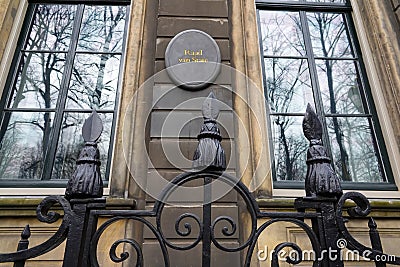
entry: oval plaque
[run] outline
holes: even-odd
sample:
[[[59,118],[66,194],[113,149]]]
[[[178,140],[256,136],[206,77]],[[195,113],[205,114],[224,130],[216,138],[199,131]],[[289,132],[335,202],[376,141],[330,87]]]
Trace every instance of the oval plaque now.
[[[187,30],[177,34],[170,42],[166,48],[165,57],[166,70],[170,78],[176,85],[186,89],[197,90],[205,88],[206,86],[215,81],[220,71],[221,55],[218,45],[212,37],[206,33],[198,30]]]

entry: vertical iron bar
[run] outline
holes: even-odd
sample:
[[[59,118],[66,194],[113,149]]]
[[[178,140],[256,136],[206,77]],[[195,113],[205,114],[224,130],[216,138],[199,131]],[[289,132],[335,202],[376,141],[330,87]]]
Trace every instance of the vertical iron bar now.
[[[85,219],[87,210],[88,202],[87,200],[78,200],[80,202],[75,202],[76,200],[71,200],[71,204],[73,205],[73,212],[74,216],[69,229],[67,239],[64,256],[63,267],[76,267],[81,266],[79,260],[80,262],[80,257],[83,240],[83,236],[85,235]]]
[[[377,225],[373,218],[371,216],[369,219],[368,225],[370,229],[369,232],[370,239],[372,248],[375,250],[382,252],[383,252],[383,250],[381,240],[379,233],[379,232],[377,229]],[[378,267],[386,267],[386,263],[382,261],[375,261],[375,266]]]
[[[105,208],[105,198],[98,198],[96,199],[75,199],[71,200],[74,215],[68,233],[64,257],[63,267],[85,267],[89,266],[89,258],[88,256],[91,238],[97,227],[97,218],[93,216],[90,216],[90,210]]]
[[[212,195],[211,186],[211,178],[205,176],[204,181],[204,192],[203,215],[203,228],[202,253],[202,267],[210,267],[211,265],[211,193]]]
[[[91,241],[92,238],[97,229],[98,220],[98,216],[93,213],[92,210],[95,209],[105,209],[105,199],[95,199],[97,201],[89,206],[90,210],[87,213],[87,223],[85,229],[85,238],[83,242],[82,256],[81,265],[84,266],[91,266],[89,254]]]
[[[28,240],[31,235],[29,224],[28,226],[27,224],[21,234],[21,239],[18,244],[17,251],[28,249],[29,244],[29,240]],[[25,260],[21,260],[19,261],[15,261],[13,267],[24,267],[25,265]]]
[[[338,228],[336,224],[335,210],[334,201],[327,201],[320,204],[322,217],[322,223],[324,224],[318,227],[322,227],[324,233],[324,237],[319,239],[321,240],[323,239],[326,246],[327,251],[326,251],[323,263],[330,267],[343,267],[344,265],[341,256],[340,257],[341,250],[338,246],[339,232]]]
[[[344,265],[341,255],[341,250],[337,244],[340,237],[339,230],[336,223],[335,208],[336,198],[311,197],[296,198],[295,207],[298,211],[304,211],[307,209],[313,209],[321,215],[312,219],[312,228],[318,238],[321,245],[321,252],[320,258],[316,259],[320,262],[322,267],[343,267]]]

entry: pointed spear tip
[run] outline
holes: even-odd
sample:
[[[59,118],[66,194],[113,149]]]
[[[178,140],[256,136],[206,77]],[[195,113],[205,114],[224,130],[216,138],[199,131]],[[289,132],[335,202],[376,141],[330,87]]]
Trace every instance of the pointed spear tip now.
[[[310,141],[313,139],[317,139],[317,140],[322,138],[322,125],[318,117],[311,104],[309,103],[308,102],[305,115],[303,121],[302,125],[303,127],[303,132],[306,138]]]
[[[31,235],[30,226],[28,225],[27,224],[21,234],[21,238],[24,239],[28,239]]]
[[[85,142],[95,142],[99,139],[101,134],[103,130],[103,124],[101,119],[97,112],[93,109],[92,113],[91,114],[85,121],[82,128],[82,135],[84,139]]]
[[[203,117],[206,119],[212,119],[216,120],[218,117],[220,110],[219,108],[216,100],[217,100],[213,92],[211,91],[203,103],[202,109]]]
[[[372,229],[376,229],[377,227],[377,225],[375,221],[372,217],[370,217],[368,223],[369,228]]]
[[[311,114],[313,115],[315,114],[316,116],[316,113],[314,109],[310,103],[308,103],[306,109],[306,116]]]

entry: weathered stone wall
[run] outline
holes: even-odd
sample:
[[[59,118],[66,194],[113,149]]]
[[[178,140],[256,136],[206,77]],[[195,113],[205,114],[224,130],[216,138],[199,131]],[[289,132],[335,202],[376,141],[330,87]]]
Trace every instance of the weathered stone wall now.
[[[20,1],[18,0],[1,0],[0,3],[0,37],[1,35],[0,42],[0,60],[2,59],[3,55],[8,39],[12,27],[17,13],[17,9]]]
[[[221,52],[222,63],[230,66],[230,39],[228,1],[224,0],[203,1],[193,0],[160,0],[157,7],[156,22],[153,36],[155,45],[154,82],[146,90],[152,91],[152,104],[150,116],[146,118],[148,129],[149,144],[148,142],[149,167],[147,178],[147,192],[156,192],[157,196],[164,185],[160,180],[170,180],[183,171],[192,169],[191,162],[198,143],[197,137],[203,123],[201,112],[201,106],[206,96],[213,91],[218,100],[222,101],[226,106],[222,108],[218,120],[220,124],[222,139],[222,145],[226,153],[228,168],[228,172],[235,175],[234,131],[233,126],[231,80],[230,70],[223,69],[213,85],[205,89],[197,91],[190,91],[179,88],[173,83],[165,71],[165,55],[166,47],[173,37],[182,31],[192,29],[200,30],[209,34],[217,43]],[[201,245],[192,250],[182,252],[170,250],[171,266],[201,266]],[[226,215],[238,220],[238,211],[236,194],[229,193],[213,207],[213,220],[219,215]],[[186,212],[193,212],[201,217],[202,209],[198,203],[188,207],[167,207],[163,213],[163,219],[166,230],[172,226],[180,215]],[[151,233],[144,231],[144,252],[149,260],[145,265],[152,266],[159,266],[159,246]],[[215,266],[239,266],[239,253],[231,253],[228,257],[225,253],[213,249],[213,255],[212,259]],[[178,236],[174,229],[165,232],[168,239],[177,239],[181,245],[189,245],[197,235],[196,231],[183,239]],[[225,239],[222,243],[228,246],[237,243],[238,233],[233,236],[227,237],[222,235],[218,237]],[[190,201],[195,196],[183,193],[178,195],[180,199]],[[154,197],[147,195],[146,200],[147,209],[154,204]],[[203,189],[199,183],[191,185],[198,186],[197,192],[202,194]],[[142,58],[147,62],[152,58]]]
[[[17,248],[21,233],[26,225],[29,224],[31,232],[31,236],[29,239],[29,249],[44,242],[49,239],[52,235],[56,233],[61,222],[61,218],[58,222],[51,224],[42,223],[37,220],[35,210],[41,199],[34,198],[20,199],[7,198],[9,199],[2,198],[0,201],[0,237],[1,241],[0,248],[0,253],[6,253],[15,252]],[[109,257],[109,250],[113,242],[124,237],[125,233],[126,222],[122,221],[114,224],[104,233],[99,242],[97,254],[100,265],[102,266],[117,267],[122,264],[112,262]],[[57,267],[62,267],[65,247],[65,241],[57,248],[43,255],[27,261],[25,267]],[[0,263],[0,267],[7,267],[12,266],[12,263]],[[122,247],[119,247],[117,253],[122,253]],[[99,223],[105,222],[101,218]]]
[[[393,10],[393,3],[397,3],[398,0],[389,1],[375,0],[355,0],[354,3],[358,5],[363,23],[367,34],[367,41],[372,53],[373,64],[377,72],[380,86],[381,86],[386,108],[387,108],[398,147],[400,147],[400,57],[400,26]]]

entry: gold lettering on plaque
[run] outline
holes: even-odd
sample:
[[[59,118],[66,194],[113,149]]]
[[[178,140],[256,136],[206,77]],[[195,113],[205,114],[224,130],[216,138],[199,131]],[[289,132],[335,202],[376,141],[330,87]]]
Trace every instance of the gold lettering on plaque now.
[[[202,49],[198,50],[184,49],[183,56],[187,56],[186,57],[178,58],[178,63],[192,63],[190,62],[197,63],[204,63],[208,62],[208,58],[204,57],[203,56],[203,51]]]

